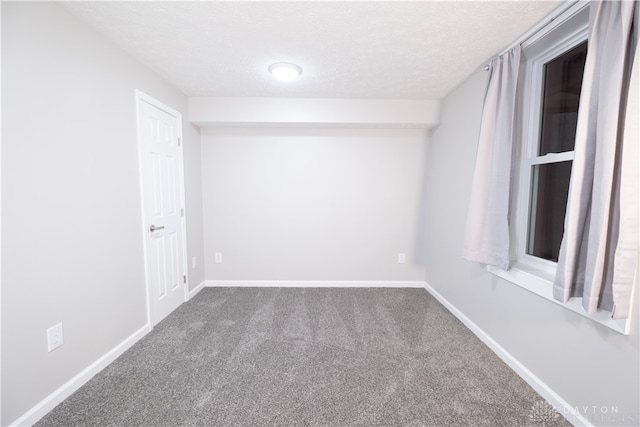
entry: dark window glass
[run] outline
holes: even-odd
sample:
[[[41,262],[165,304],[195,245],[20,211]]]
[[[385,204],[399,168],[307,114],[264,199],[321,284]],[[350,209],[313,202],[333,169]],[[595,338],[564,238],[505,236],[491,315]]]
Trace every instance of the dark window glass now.
[[[564,230],[564,221],[572,162],[564,160],[564,162],[536,165],[532,167],[532,183],[530,204],[529,231],[527,254],[553,261],[557,263],[560,245]]]
[[[548,153],[556,153],[570,151],[574,149],[577,116],[584,68],[587,50],[587,41],[576,47],[546,64],[544,68],[544,79],[541,121],[541,133],[538,156],[542,156]]]

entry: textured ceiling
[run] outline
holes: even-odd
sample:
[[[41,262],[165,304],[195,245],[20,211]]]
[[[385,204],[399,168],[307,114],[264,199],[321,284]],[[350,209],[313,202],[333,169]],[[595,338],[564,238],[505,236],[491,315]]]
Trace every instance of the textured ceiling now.
[[[443,97],[484,61],[508,45],[560,5],[560,1],[402,1],[374,2],[290,1],[286,2],[247,1],[154,2],[146,1],[116,2],[79,1],[64,3],[64,7],[105,35],[189,96],[252,97],[381,98],[439,99]],[[303,75],[292,84],[277,83],[266,70],[270,64],[281,61],[294,62],[303,68]]]

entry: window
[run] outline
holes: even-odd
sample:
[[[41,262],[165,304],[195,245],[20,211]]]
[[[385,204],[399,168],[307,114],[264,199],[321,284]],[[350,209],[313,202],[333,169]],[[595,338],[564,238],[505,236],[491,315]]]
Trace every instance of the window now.
[[[526,161],[528,168],[524,172],[530,175],[530,191],[527,228],[526,254],[557,263],[564,226],[564,221],[572,162],[581,86],[587,49],[586,41],[544,64],[542,76],[542,96],[537,144],[532,144],[536,152],[530,153]]]
[[[588,9],[583,9],[538,38],[527,46],[523,46],[523,62],[521,66],[520,131],[517,171],[517,202],[512,220],[516,222],[514,241],[517,242],[516,267],[535,274],[548,281],[554,276],[564,229],[564,221],[569,185],[582,80],[588,44]]]

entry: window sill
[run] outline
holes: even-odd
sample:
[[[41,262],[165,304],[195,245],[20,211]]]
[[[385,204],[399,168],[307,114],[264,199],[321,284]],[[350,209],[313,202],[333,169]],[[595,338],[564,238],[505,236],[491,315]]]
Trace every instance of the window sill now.
[[[511,282],[523,288],[552,302],[617,332],[624,335],[629,335],[630,331],[630,318],[624,319],[612,319],[610,313],[605,311],[598,311],[593,314],[588,314],[581,305],[579,298],[572,298],[566,303],[562,303],[554,299],[552,294],[553,284],[553,278],[542,272],[526,271],[517,266],[511,268],[509,272],[493,266],[487,266],[487,271],[503,279]]]

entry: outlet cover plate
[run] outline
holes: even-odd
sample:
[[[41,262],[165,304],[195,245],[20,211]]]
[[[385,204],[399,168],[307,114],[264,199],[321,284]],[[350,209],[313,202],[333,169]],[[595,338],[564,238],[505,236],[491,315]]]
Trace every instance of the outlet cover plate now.
[[[62,322],[58,324],[53,326],[47,329],[47,333],[48,351],[50,352],[59,347],[63,344],[63,327]]]

